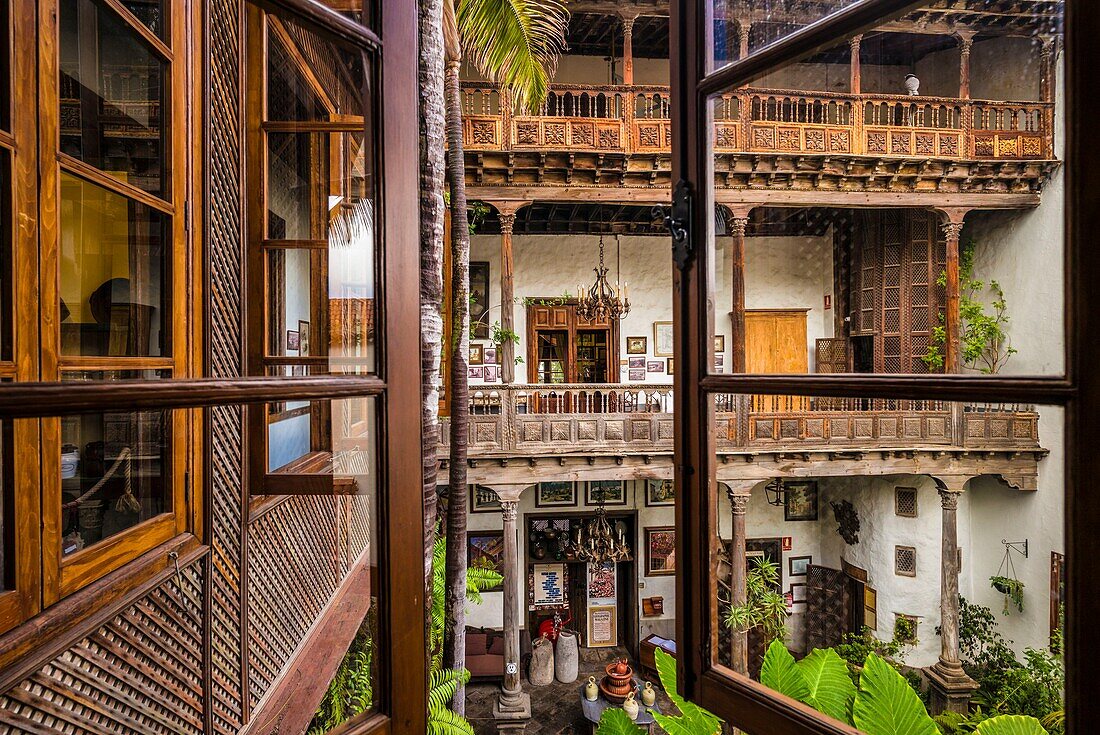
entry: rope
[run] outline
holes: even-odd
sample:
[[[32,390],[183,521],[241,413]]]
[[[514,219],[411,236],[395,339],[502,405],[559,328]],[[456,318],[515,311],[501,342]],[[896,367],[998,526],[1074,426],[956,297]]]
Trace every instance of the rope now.
[[[120,453],[106,474],[91,488],[73,501],[63,504],[62,509],[67,510],[81,505],[90,497],[99,491],[109,479],[113,477],[122,463],[126,463],[124,473],[124,494],[120,496],[115,506],[115,510],[119,512],[139,512],[141,507],[132,490],[132,464],[130,460],[131,449],[127,446]]]

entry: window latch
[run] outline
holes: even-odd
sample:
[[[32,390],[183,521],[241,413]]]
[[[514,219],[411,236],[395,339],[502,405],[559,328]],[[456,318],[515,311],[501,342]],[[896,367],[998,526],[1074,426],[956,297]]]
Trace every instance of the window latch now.
[[[670,213],[666,214],[666,208],[658,206],[653,208],[653,214],[655,218],[661,220],[668,229],[672,237],[673,258],[676,267],[682,270],[686,267],[693,252],[693,243],[689,233],[692,211],[692,195],[690,186],[685,180],[679,179],[673,189],[672,205]]]

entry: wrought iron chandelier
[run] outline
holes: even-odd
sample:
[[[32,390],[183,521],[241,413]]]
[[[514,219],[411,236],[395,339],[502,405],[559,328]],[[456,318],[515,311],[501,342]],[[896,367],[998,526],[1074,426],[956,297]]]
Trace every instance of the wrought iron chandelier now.
[[[595,563],[627,561],[633,560],[630,547],[626,540],[622,527],[618,524],[613,528],[606,518],[606,512],[602,505],[596,509],[596,516],[585,524],[579,524],[575,527],[573,539],[573,549],[575,557],[580,561]]]
[[[599,265],[593,269],[597,276],[593,285],[587,291],[578,284],[578,303],[576,312],[582,319],[592,322],[620,319],[628,314],[630,310],[627,287],[617,284],[613,287],[607,281],[608,270],[605,264],[604,238],[601,233],[599,243]]]

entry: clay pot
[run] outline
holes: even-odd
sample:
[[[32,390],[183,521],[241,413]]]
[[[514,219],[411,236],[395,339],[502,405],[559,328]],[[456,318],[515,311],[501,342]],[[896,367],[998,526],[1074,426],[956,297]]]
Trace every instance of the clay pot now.
[[[641,692],[641,699],[643,704],[648,707],[654,706],[655,700],[655,691],[653,688],[651,683],[647,681],[644,683],[644,687]]]
[[[555,648],[555,677],[559,682],[568,683],[576,681],[578,677],[578,670],[579,654],[577,637],[572,631],[561,630],[558,635]]]
[[[639,717],[640,708],[637,702],[634,698],[634,693],[632,690],[627,696],[623,703],[622,707],[632,722]]]
[[[528,675],[529,683],[533,686],[546,686],[552,683],[554,679],[554,655],[553,646],[544,635],[534,642],[533,646]]]
[[[590,676],[585,686],[584,690],[585,698],[589,701],[596,701],[599,695],[599,687],[597,686],[595,676]]]
[[[619,704],[623,703],[628,695],[634,692],[633,673],[625,659],[606,665],[605,670],[606,674],[600,682],[600,690],[609,701]]]

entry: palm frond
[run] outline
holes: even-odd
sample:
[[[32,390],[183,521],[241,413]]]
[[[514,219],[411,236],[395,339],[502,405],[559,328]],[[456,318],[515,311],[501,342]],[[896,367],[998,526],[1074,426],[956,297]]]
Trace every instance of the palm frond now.
[[[566,48],[565,36],[568,28],[569,13],[564,0],[456,0],[456,20],[465,54],[488,80],[502,84],[512,92],[515,109],[534,113],[545,100],[550,80],[556,69],[557,58]]]

